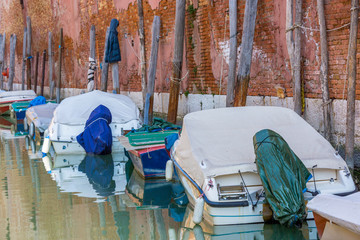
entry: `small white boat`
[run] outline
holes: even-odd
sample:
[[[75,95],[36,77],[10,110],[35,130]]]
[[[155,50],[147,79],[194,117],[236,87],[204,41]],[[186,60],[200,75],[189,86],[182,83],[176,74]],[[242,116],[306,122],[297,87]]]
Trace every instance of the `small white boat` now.
[[[55,109],[57,108],[58,104],[54,103],[48,103],[46,104],[38,105],[31,107],[26,110],[26,113],[24,122],[25,128],[29,130],[29,134],[31,138],[41,137],[45,131],[49,126],[53,117]]]
[[[80,154],[85,152],[82,146],[77,142],[76,138],[80,133],[84,131],[85,124],[93,110],[100,105],[103,105],[109,109],[112,115],[112,121],[110,125],[113,137],[112,152],[124,152],[123,145],[119,142],[118,137],[123,135],[123,131],[139,128],[142,124],[139,110],[133,101],[128,97],[123,95],[108,93],[100,91],[93,91],[91,92],[67,98],[62,101],[56,109],[54,113],[54,116],[48,129],[48,135],[56,153],[59,154]]]
[[[307,205],[308,208],[313,211],[316,224],[319,234],[320,239],[344,239],[351,240],[360,239],[360,192],[358,192],[344,197],[333,195],[325,194],[321,194],[313,198]]]
[[[304,193],[304,200],[310,200],[315,192],[334,194],[349,194],[355,190],[355,185],[345,162],[328,141],[324,138],[302,118],[290,109],[277,107],[238,107],[207,110],[191,113],[184,117],[181,135],[172,148],[171,155],[177,173],[186,191],[191,205],[200,208],[200,216],[215,225],[259,223],[264,222],[263,213],[264,187],[260,178],[255,160],[253,137],[259,130],[270,129],[281,135],[292,150],[314,177],[305,184],[309,192]],[[309,211],[306,219],[311,219],[313,214]],[[198,199],[204,198],[202,202]]]
[[[58,186],[62,192],[66,192],[73,193],[79,197],[94,198],[99,201],[103,201],[105,197],[113,195],[125,194],[126,181],[125,166],[127,159],[124,155],[120,154],[104,155],[84,155],[86,154],[72,155],[56,155],[52,158],[46,157],[43,158],[43,162],[46,169]]]

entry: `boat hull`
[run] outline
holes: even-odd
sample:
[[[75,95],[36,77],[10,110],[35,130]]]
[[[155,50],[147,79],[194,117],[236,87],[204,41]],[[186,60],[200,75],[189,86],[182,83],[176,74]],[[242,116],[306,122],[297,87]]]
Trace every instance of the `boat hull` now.
[[[60,154],[64,155],[69,154],[85,154],[85,151],[83,147],[76,141],[67,142],[65,141],[51,141],[53,147],[56,153],[56,154]],[[124,152],[124,148],[122,144],[118,141],[113,141],[112,148],[112,153],[119,153]]]
[[[205,199],[203,217],[206,221],[214,225],[222,225],[241,224],[264,223],[263,212],[263,205],[262,200],[258,202],[254,208],[251,202],[249,202],[248,206],[235,206],[233,207],[229,204],[224,203],[224,204],[217,207],[212,203],[208,203]],[[175,169],[178,176],[181,182],[182,183],[191,205],[193,208],[195,205],[195,201],[201,194],[198,188],[195,184],[179,166],[175,162]],[[307,220],[314,219],[312,211],[308,211]],[[252,203],[255,204],[256,200]]]
[[[144,178],[164,178],[165,172],[166,162],[171,158],[166,150],[164,145],[162,146],[151,147],[147,148],[138,150],[131,150],[127,151],[129,157],[133,163],[135,170]]]

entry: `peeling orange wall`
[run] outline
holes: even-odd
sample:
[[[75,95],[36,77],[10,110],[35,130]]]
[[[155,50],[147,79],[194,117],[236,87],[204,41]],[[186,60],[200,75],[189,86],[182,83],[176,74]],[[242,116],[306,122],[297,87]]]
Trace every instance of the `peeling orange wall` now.
[[[33,31],[33,56],[47,48],[49,31],[53,32],[53,47],[55,64],[57,68],[58,56],[59,32],[62,27],[64,32],[62,86],[68,88],[86,88],[86,77],[89,52],[89,33],[91,25],[96,26],[96,51],[97,61],[101,62],[103,57],[105,34],[112,18],[117,18],[120,24],[118,29],[122,60],[119,64],[119,75],[121,91],[141,91],[139,60],[140,50],[138,31],[138,15],[137,0],[24,0],[25,8],[21,10],[20,1],[2,0],[0,4],[0,33],[7,33],[7,55],[9,55],[9,38],[12,33],[17,34],[16,60],[17,64],[16,68],[15,83],[21,82],[22,37],[27,15],[31,16]],[[181,93],[225,94],[227,85],[229,49],[229,24],[228,1],[220,0],[186,0],[186,9],[183,74],[185,77],[181,84]],[[291,71],[285,37],[285,17],[286,3],[282,0],[259,0],[256,23],[249,95],[277,96],[275,86],[284,87],[286,96],[292,96]],[[169,92],[174,44],[175,0],[143,0],[146,50],[147,61],[149,60],[151,48],[151,32],[153,17],[157,14],[161,19],[159,50],[155,88],[156,92]],[[303,3],[303,12],[302,25],[308,28],[302,30],[302,79],[306,97],[315,98],[322,97],[319,79],[320,50],[316,1],[306,0]],[[346,64],[349,27],[328,33],[330,97],[341,99],[346,78]],[[334,2],[326,2],[325,9],[327,28],[332,29],[350,22],[350,0],[341,0]],[[238,33],[237,38],[240,49],[245,0],[238,0]],[[108,90],[112,90],[111,71],[109,77]],[[41,58],[39,64],[39,82],[41,77]],[[48,85],[48,77],[46,73],[45,84]],[[356,90],[360,97],[360,87]],[[96,85],[100,87],[99,77]],[[32,62],[34,71],[35,58]]]

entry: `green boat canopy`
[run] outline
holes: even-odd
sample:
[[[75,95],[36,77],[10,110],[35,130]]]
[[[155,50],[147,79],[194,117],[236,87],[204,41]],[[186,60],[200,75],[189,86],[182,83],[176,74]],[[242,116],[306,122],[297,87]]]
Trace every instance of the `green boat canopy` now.
[[[264,187],[266,198],[273,212],[274,219],[285,225],[290,226],[300,223],[306,219],[307,214],[305,209],[306,207],[303,194],[306,190],[306,183],[312,176],[302,162],[291,149],[285,140],[280,135],[273,131],[268,129],[264,129],[256,133],[253,138],[254,149],[256,157],[256,163],[259,174]]]

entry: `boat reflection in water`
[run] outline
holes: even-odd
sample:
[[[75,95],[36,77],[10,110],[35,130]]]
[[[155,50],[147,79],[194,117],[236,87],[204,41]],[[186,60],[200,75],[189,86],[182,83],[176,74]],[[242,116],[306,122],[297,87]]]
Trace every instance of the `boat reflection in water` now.
[[[181,239],[186,240],[190,239],[223,240],[254,240],[252,239],[261,240],[309,240],[307,239],[317,240],[317,231],[315,221],[306,221],[301,228],[290,228],[277,223],[273,224],[263,224],[265,223],[252,224],[219,225],[213,225],[206,221],[202,221],[200,225],[194,224],[193,219],[193,210],[189,204],[186,209],[183,221],[177,239]]]
[[[176,235],[176,229],[178,229],[183,219],[188,201],[186,194],[179,180],[175,180],[168,182],[164,179],[143,179],[137,171],[130,171],[128,182],[126,188],[126,193],[129,197],[136,205],[137,212],[141,212],[141,210],[147,210],[145,211],[146,218],[144,224],[149,225],[149,229],[154,228],[150,226],[156,226],[155,228],[158,236],[152,235],[161,239],[175,239]],[[139,222],[144,221],[138,218],[137,219]],[[164,215],[167,211],[168,216]]]
[[[53,155],[52,161],[48,156],[42,159],[46,169],[62,192],[68,192],[81,197],[90,198],[94,198],[98,206],[101,228],[106,229],[105,203],[106,201],[110,204],[118,236],[122,239],[129,239],[129,227],[130,217],[126,207],[131,206],[131,202],[125,195],[126,178],[125,171],[125,166],[127,162],[127,158],[120,153],[106,155]],[[106,236],[106,231],[103,230],[103,235]]]
[[[105,201],[106,196],[124,194],[126,184],[125,167],[126,160],[122,156],[104,155],[84,155],[54,155],[53,160],[53,165],[51,168],[51,164],[47,165],[48,171],[51,175],[52,179],[55,180],[61,191],[66,192],[70,192],[77,196],[91,198],[96,198],[96,201]],[[121,161],[114,162],[114,158]],[[46,161],[44,157],[42,161]]]

